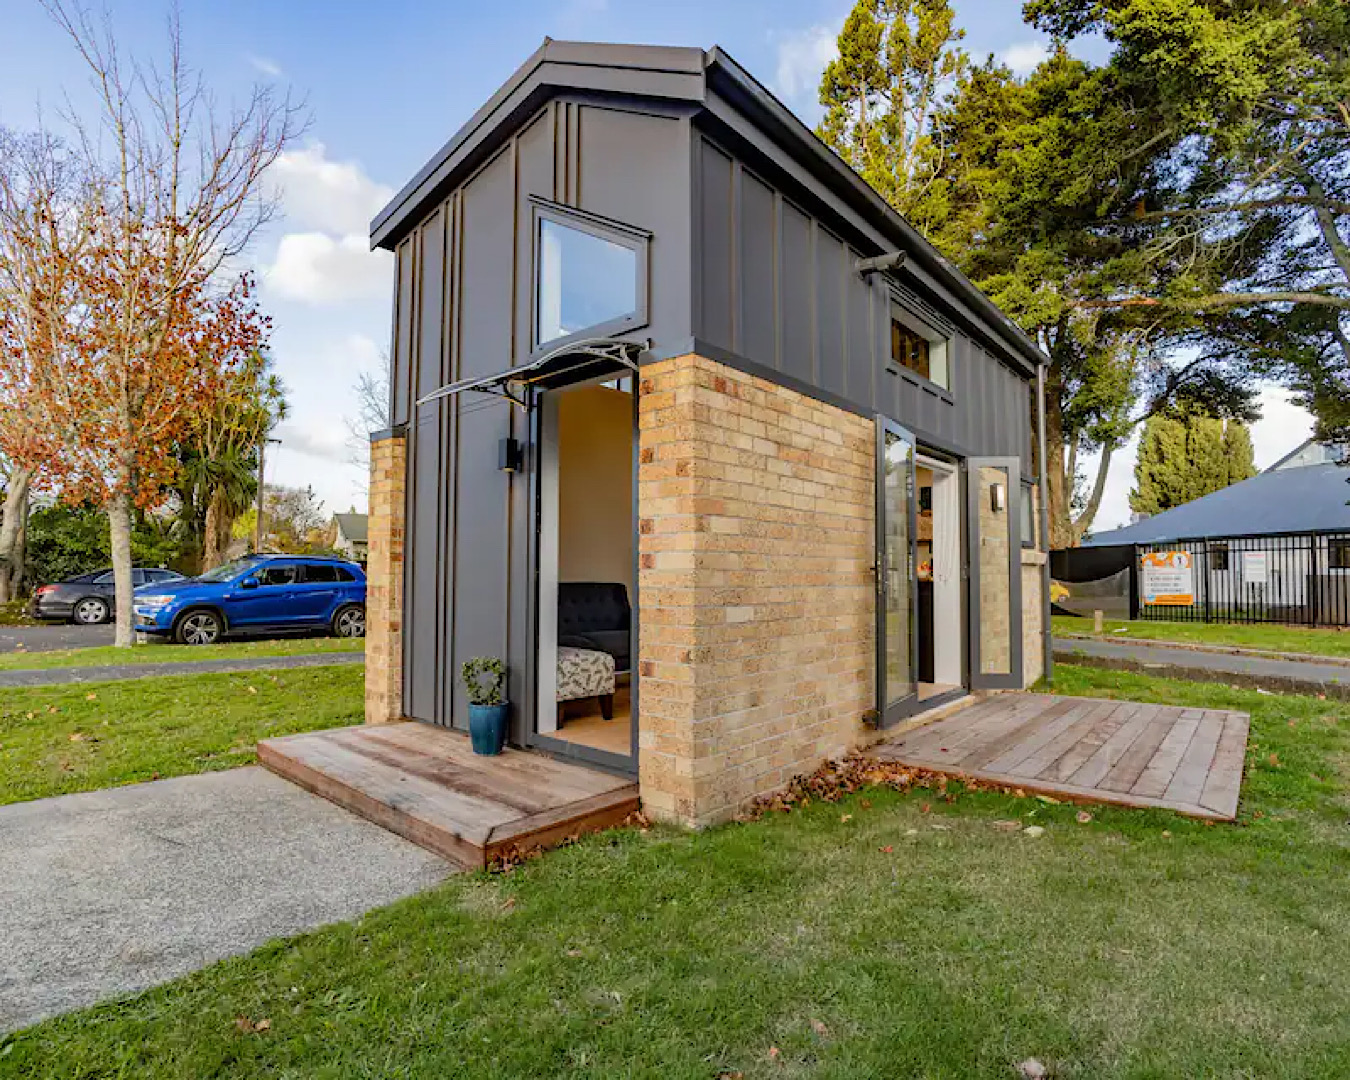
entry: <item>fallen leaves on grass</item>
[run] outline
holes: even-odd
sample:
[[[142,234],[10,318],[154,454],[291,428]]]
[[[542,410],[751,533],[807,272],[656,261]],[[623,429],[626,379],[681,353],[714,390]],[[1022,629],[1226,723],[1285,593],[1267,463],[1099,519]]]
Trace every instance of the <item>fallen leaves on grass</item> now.
[[[269,1018],[261,1018],[255,1021],[245,1016],[241,1015],[235,1018],[235,1026],[238,1031],[245,1034],[263,1033],[271,1029],[272,1023]]]
[[[1076,818],[1077,822],[1081,824],[1089,824],[1093,819],[1093,815],[1089,812],[1085,810],[1081,810],[1077,813]]]
[[[869,787],[884,787],[903,792],[919,789],[933,791],[937,797],[949,802],[955,799],[957,793],[949,789],[949,785],[959,784],[965,792],[997,792],[1024,799],[1028,794],[1022,788],[973,778],[959,773],[943,773],[854,753],[825,763],[813,773],[794,778],[784,789],[761,797],[753,802],[740,820],[756,820],[772,812],[783,812],[810,805],[812,801],[834,802]],[[919,807],[920,813],[930,813],[933,805],[925,800]],[[1057,804],[1059,800],[1038,795],[1043,802]]]
[[[993,823],[993,827],[997,830],[1003,832],[1013,833],[1021,831],[1022,827],[1021,822],[1014,820],[998,820]]]

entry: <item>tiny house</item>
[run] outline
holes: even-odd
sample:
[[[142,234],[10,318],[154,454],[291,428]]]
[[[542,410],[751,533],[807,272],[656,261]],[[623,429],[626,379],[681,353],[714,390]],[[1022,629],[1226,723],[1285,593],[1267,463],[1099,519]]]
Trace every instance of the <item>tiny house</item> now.
[[[509,668],[513,744],[636,777],[648,813],[693,824],[716,821],[833,755],[967,693],[1023,687],[1041,675],[1046,654],[1045,561],[1033,423],[1043,356],[1032,342],[766,90],[721,50],[546,42],[396,196],[372,224],[372,243],[396,255],[390,429],[373,438],[367,715],[371,722],[408,718],[462,730],[468,714],[456,672],[467,657],[502,656]]]

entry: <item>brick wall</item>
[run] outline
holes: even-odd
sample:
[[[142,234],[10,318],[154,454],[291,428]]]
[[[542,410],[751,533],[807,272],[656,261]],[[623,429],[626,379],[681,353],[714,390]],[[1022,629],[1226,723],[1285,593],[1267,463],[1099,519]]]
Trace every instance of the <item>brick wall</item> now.
[[[776,788],[869,736],[861,721],[874,702],[874,426],[869,420],[701,357],[687,355],[642,369],[640,404],[639,503],[641,618],[639,653],[641,797],[647,810],[657,816],[699,826],[730,817],[752,797]]]
[[[1043,567],[1047,557],[1044,552],[1024,549],[1022,553],[1021,584],[1023,645],[1022,650],[1023,688],[1030,688],[1044,673],[1044,643],[1042,635],[1044,624],[1044,594]]]
[[[372,442],[369,499],[369,549],[367,569],[367,621],[365,697],[365,718],[367,723],[383,723],[402,719],[402,640],[404,531],[406,508],[406,437],[398,435]]]

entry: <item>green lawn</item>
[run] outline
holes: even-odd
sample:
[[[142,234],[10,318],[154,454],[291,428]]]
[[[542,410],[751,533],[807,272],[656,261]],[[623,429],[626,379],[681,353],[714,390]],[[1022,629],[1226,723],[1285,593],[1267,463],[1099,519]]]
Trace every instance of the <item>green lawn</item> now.
[[[0,670],[26,670],[130,664],[292,656],[325,653],[361,652],[364,647],[364,640],[315,636],[229,642],[206,646],[186,646],[160,642],[139,644],[126,648],[110,646],[30,652],[19,651],[0,654]]]
[[[1298,653],[1350,658],[1350,630],[1301,628],[1274,624],[1237,625],[1107,619],[1104,623],[1103,639],[1146,640],[1240,648],[1275,652]],[[1054,616],[1052,621],[1054,632],[1093,636],[1093,620],[1089,618]]]
[[[610,833],[546,856],[507,876],[470,875],[356,921],[267,947],[140,996],[38,1025],[0,1047],[0,1074],[27,1077],[692,1077],[1015,1077],[1014,1064],[1034,1056],[1061,1078],[1322,1077],[1350,1075],[1350,915],[1346,777],[1350,706],[1060,665],[1057,690],[1249,709],[1255,724],[1240,824],[1208,826],[1164,813],[1101,809],[1084,825],[1073,807],[980,792],[947,803],[931,792],[871,791],[760,821],[692,834],[666,829]],[[1039,839],[998,829],[996,822],[1013,818],[1047,828]]]
[[[0,804],[191,773],[219,770],[253,762],[255,742],[263,737],[362,722],[363,670],[359,664],[320,668],[179,676],[95,684],[0,690]]]

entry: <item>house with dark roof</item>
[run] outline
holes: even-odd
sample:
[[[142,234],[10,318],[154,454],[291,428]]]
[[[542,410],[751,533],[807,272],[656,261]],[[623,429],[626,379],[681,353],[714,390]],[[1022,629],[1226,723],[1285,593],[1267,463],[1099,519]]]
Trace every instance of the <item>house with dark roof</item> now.
[[[348,557],[364,564],[367,560],[368,546],[368,515],[354,512],[335,513],[330,527],[330,547]]]
[[[1145,567],[1137,565],[1139,613],[1145,617],[1230,619],[1350,625],[1350,466],[1338,464],[1326,448],[1310,440],[1255,477],[1124,527],[1093,535],[1082,547],[1101,551],[1116,548],[1124,561],[1144,560],[1149,556],[1184,554],[1189,560],[1191,577],[1190,604],[1169,601],[1150,605]]]

